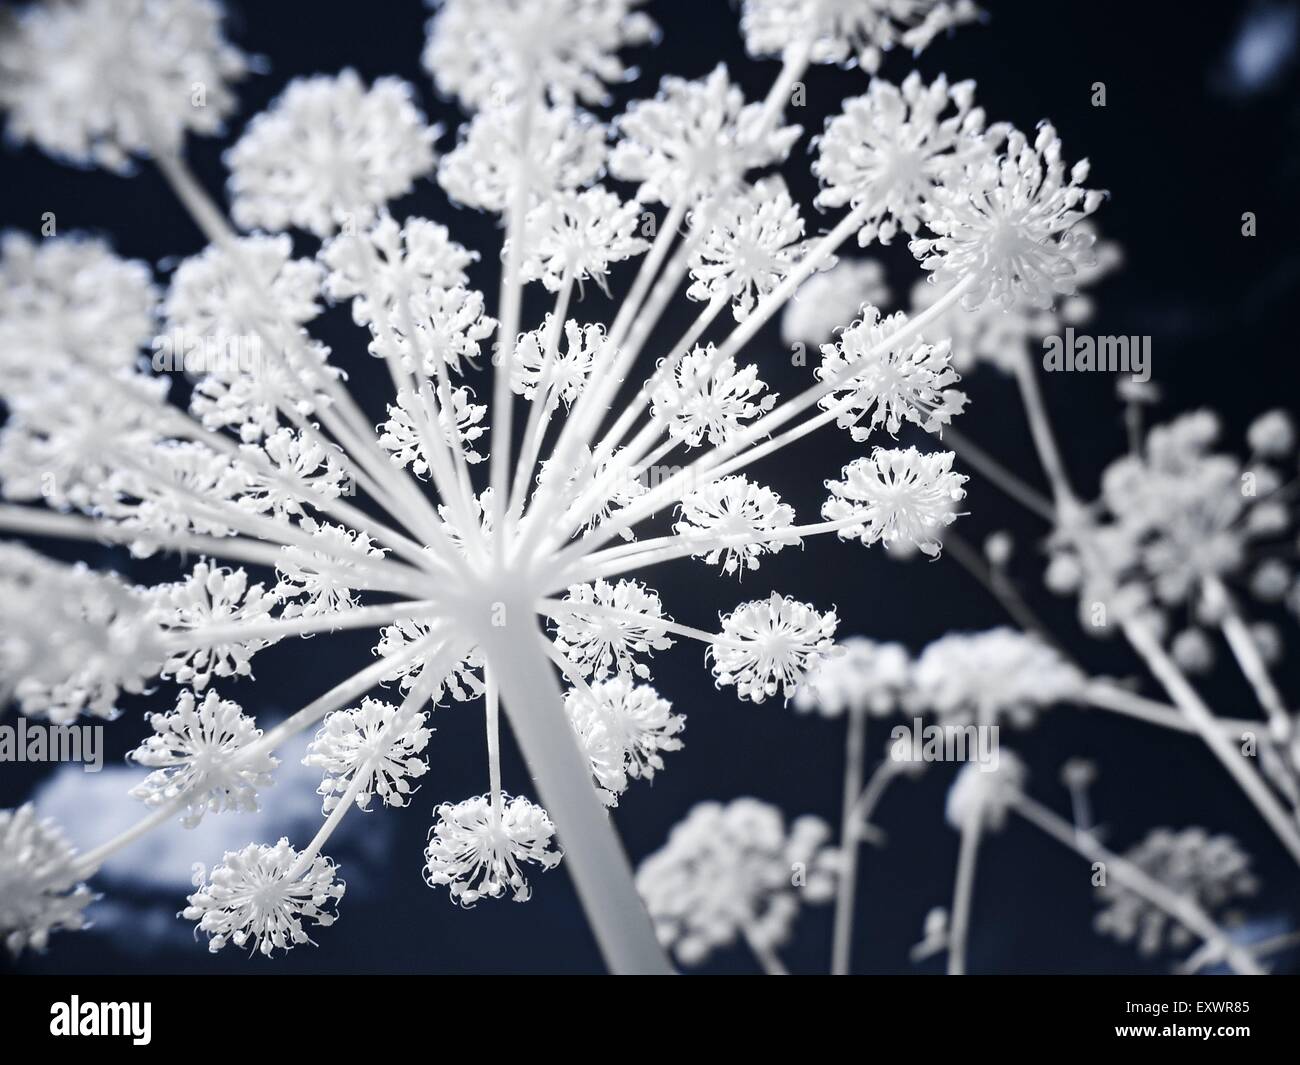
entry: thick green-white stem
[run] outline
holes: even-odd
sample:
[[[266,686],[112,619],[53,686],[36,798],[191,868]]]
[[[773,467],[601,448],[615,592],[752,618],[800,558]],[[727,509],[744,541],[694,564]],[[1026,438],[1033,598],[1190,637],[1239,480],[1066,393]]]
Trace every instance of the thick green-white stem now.
[[[863,759],[865,746],[867,713],[865,708],[850,707],[847,713],[848,722],[845,749],[845,770],[842,801],[840,859],[840,876],[837,892],[832,949],[832,975],[848,975],[850,968],[854,906],[856,899],[856,878],[859,843],[856,809],[862,790]]]
[[[495,626],[486,617],[477,635],[498,684],[509,720],[537,786],[540,798],[557,827],[567,866],[608,967],[617,974],[667,974],[673,972],[637,893],[630,865],[592,783],[590,764],[579,749],[564,706],[560,686],[542,648],[542,636],[527,602],[503,603],[507,624]]]

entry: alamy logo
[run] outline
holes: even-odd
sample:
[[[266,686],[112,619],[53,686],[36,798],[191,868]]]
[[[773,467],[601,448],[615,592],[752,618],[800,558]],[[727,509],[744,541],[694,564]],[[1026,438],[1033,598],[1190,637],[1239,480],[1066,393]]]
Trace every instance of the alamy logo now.
[[[84,772],[99,772],[103,765],[103,726],[79,725],[59,725],[30,722],[20,715],[14,724],[0,725],[0,763],[82,762]]]
[[[59,1001],[51,1005],[50,1033],[54,1036],[102,1036],[131,1037],[133,1045],[142,1046],[151,1042],[151,1003],[119,1002],[81,1002],[78,996],[73,995],[68,1002]]]
[[[920,718],[915,718],[911,726],[899,725],[891,729],[889,755],[894,762],[968,762],[976,764],[982,772],[996,772],[1000,761],[999,732],[1001,726],[937,724],[926,726]]]
[[[1043,368],[1049,372],[1131,372],[1133,381],[1143,384],[1150,380],[1151,336],[1109,336],[1076,335],[1073,327],[1067,327],[1064,337],[1053,335],[1044,338]]]

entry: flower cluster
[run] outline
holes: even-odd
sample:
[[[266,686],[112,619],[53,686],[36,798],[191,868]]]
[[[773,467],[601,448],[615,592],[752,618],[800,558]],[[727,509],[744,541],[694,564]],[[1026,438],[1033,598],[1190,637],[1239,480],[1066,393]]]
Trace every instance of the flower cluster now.
[[[89,889],[81,883],[73,851],[56,825],[37,816],[32,806],[26,805],[16,810],[0,810],[0,932],[11,955],[15,956],[28,947],[41,951],[47,948],[51,932],[62,930],[78,930],[86,925],[85,909],[93,897]]]
[[[1212,912],[1254,894],[1259,884],[1250,870],[1250,859],[1231,836],[1212,835],[1200,827],[1180,830],[1156,829],[1124,854],[1126,860],[1168,889]],[[1154,955],[1165,949],[1183,950],[1193,941],[1188,929],[1113,876],[1094,890],[1101,909],[1094,920],[1097,930],[1121,941],[1132,941],[1142,955]]]
[[[333,908],[345,892],[345,883],[336,879],[336,866],[320,855],[300,854],[283,837],[273,846],[251,844],[240,851],[226,852],[220,865],[208,872],[198,865],[194,878],[196,891],[189,896],[183,915],[209,936],[209,950],[215,954],[229,943],[266,955],[311,941],[303,926],[306,921],[326,928],[336,920]]]
[[[637,873],[637,884],[661,939],[685,965],[699,964],[720,947],[728,946],[740,937],[766,951],[786,942],[802,902],[823,903],[833,895],[838,867],[836,850],[828,845],[829,827],[815,816],[803,816],[787,827],[778,809],[753,798],[740,798],[724,806],[716,802],[700,803],[673,829],[665,846],[644,860]]]
[[[872,78],[813,143],[818,208],[845,213],[810,241],[801,206],[774,175],[805,131],[784,120],[790,82],[810,63],[857,60],[870,69],[895,45],[917,48],[975,13],[967,0],[749,0],[740,15],[749,53],[782,56],[782,69],[767,99],[751,100],[724,66],[694,80],[670,76],[617,115],[605,114],[610,88],[635,76],[625,54],[658,32],[635,0],[443,0],[435,6],[423,59],[434,86],[348,72],[289,81],[265,113],[250,119],[224,158],[228,167],[232,223],[186,167],[186,132],[216,133],[248,62],[222,36],[216,5],[205,0],[47,3],[24,12],[0,48],[0,102],[12,133],[77,162],[153,158],[211,243],[172,268],[164,291],[151,266],[118,260],[102,240],[7,238],[0,249],[0,530],[121,543],[166,568],[178,554],[194,560],[151,588],[0,544],[0,689],[32,714],[113,716],[123,693],[142,694],[158,679],[184,688],[134,756],[153,771],[136,792],[192,824],[210,812],[249,808],[270,782],[274,748],[297,731],[317,729],[306,763],[322,770],[323,826],[305,851],[284,840],[231,852],[199,881],[184,914],[211,937],[266,954],[306,942],[344,892],[322,847],[352,807],[404,806],[425,774],[429,713],[444,702],[477,704],[488,729],[488,791],[436,806],[424,877],[463,906],[485,898],[528,898],[527,866],[569,865],[585,899],[620,895],[614,907],[592,906],[601,945],[621,969],[667,967],[647,922],[609,923],[604,914],[635,914],[634,889],[600,800],[664,771],[682,743],[683,717],[649,684],[653,657],[694,639],[717,685],[745,700],[812,699],[826,712],[885,712],[921,691],[938,716],[1016,714],[1068,696],[1076,677],[1040,650],[990,636],[972,654],[998,663],[996,678],[977,676],[970,653],[936,648],[910,666],[890,647],[851,645],[835,659],[836,611],[764,587],[707,629],[678,622],[647,579],[654,566],[697,561],[747,579],[763,559],[835,532],[843,540],[936,554],[965,494],[952,452],[876,446],[828,482],[821,523],[799,525],[794,508],[747,469],[831,421],[850,431],[856,445],[910,426],[939,434],[966,404],[941,315],[984,302],[1023,306],[1071,293],[1091,268],[1095,233],[1085,223],[1102,197],[1083,188],[1087,167],[1066,168],[1057,136],[987,122],[974,85]],[[831,891],[838,855],[824,825],[749,801],[702,807],[640,877],[663,939],[686,961],[740,936],[769,953],[787,934],[800,897],[819,902]],[[377,659],[264,734],[214,688],[252,679],[255,659],[291,638],[362,629]],[[11,943],[38,945],[80,912],[71,862],[54,835],[8,814],[6,832],[39,837],[59,875],[17,864]],[[940,294],[921,314],[883,316],[881,274],[868,260],[821,274],[854,234],[862,246],[905,234]],[[751,344],[796,291],[804,314],[786,323],[794,336],[818,334],[823,363],[804,391],[780,397],[761,378]],[[456,241],[455,221],[397,215],[431,173],[454,202],[500,221],[500,247],[475,252]],[[502,790],[498,710],[503,707],[550,811]],[[433,86],[465,108],[465,120],[443,154],[419,104]],[[692,326],[652,361],[649,346],[673,296],[699,301]],[[391,385],[379,425],[349,385],[361,375]],[[359,333],[315,337],[329,306],[347,303]],[[479,290],[478,272],[500,265],[499,299]],[[1147,566],[1160,529],[1132,536]],[[374,697],[394,681],[399,705]]]
[[[526,799],[502,794],[498,796],[477,796],[455,804],[445,803],[438,806],[426,853],[425,878],[430,886],[448,886],[452,901],[468,908],[483,898],[500,898],[508,889],[515,901],[526,901],[532,892],[519,866],[534,863],[549,871],[559,863],[562,854],[552,847],[555,830],[546,812]]]

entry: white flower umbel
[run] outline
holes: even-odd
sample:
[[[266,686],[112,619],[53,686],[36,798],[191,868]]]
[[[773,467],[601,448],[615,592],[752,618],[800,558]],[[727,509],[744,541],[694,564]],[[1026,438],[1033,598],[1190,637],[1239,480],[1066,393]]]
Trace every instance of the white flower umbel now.
[[[636,882],[662,940],[686,966],[700,964],[716,949],[742,938],[769,972],[783,971],[775,952],[788,938],[802,902],[823,903],[833,896],[838,861],[827,824],[818,818],[804,815],[787,828],[779,809],[752,798],[741,798],[724,805],[712,801],[695,806],[685,820],[673,827],[665,846],[642,861]]]
[[[685,726],[685,716],[672,713],[672,705],[648,685],[636,684],[626,676],[615,677],[572,689],[566,694],[566,710],[585,751],[591,759],[593,776],[608,805],[616,804],[617,798],[627,787],[629,778],[651,780],[664,766],[662,753],[681,749],[683,744],[678,736]]]
[[[669,435],[690,447],[697,447],[707,438],[710,444],[722,444],[738,434],[743,426],[774,407],[777,396],[763,394],[767,387],[758,377],[757,367],[753,365],[738,369],[733,359],[719,359],[712,344],[696,348],[677,363],[671,376],[659,382],[652,399],[654,416],[666,423]]]
[[[248,573],[199,562],[184,581],[157,589],[154,595],[153,616],[166,634],[185,643],[183,649],[172,655],[165,664],[163,674],[202,693],[214,676],[224,678],[251,675],[251,659],[255,653],[269,645],[269,640],[234,641],[213,645],[204,641],[200,631],[207,627],[268,620],[285,597],[281,592],[270,593],[260,584],[248,585]]]
[[[327,715],[309,747],[302,764],[323,769],[325,776],[318,790],[323,797],[323,811],[328,815],[350,789],[358,808],[366,809],[376,793],[386,806],[406,806],[413,790],[411,782],[427,773],[427,763],[419,757],[427,745],[432,733],[425,725],[427,713],[405,713],[396,705],[366,697],[359,707]],[[353,788],[359,776],[362,782]]]
[[[620,580],[614,583],[601,580],[591,584],[571,587],[562,602],[561,616],[556,620],[556,648],[583,674],[602,678],[613,672],[649,677],[649,668],[632,657],[670,648],[674,642],[666,636],[668,627],[659,596],[636,580]]]
[[[635,233],[642,220],[641,206],[634,201],[624,202],[604,188],[593,188],[582,192],[558,191],[543,200],[525,218],[522,275],[528,281],[540,280],[549,292],[558,292],[566,285],[591,279],[608,292],[605,277],[611,265],[644,252],[650,245]]]
[[[166,655],[162,638],[148,610],[146,598],[113,575],[58,564],[17,544],[0,544],[0,661],[3,665],[3,689],[13,695],[25,715],[67,724],[82,713],[104,718],[115,718],[121,692],[142,692],[149,677],[160,673]]]
[[[710,565],[720,564],[724,573],[740,575],[759,568],[761,556],[801,541],[790,532],[795,516],[793,508],[781,502],[780,497],[770,489],[737,475],[718,480],[684,497],[679,509],[680,518],[674,525],[674,532],[684,538],[694,537],[702,541],[701,548],[692,554]]]
[[[849,206],[868,209],[868,219],[859,232],[859,243],[864,247],[876,239],[887,245],[900,228],[910,236],[917,232],[929,200],[962,175],[963,168],[989,162],[1008,129],[1003,124],[986,130],[983,111],[974,106],[974,82],[963,82],[950,86],[942,75],[927,87],[915,71],[900,86],[875,78],[865,95],[845,101],[844,112],[828,121],[812,170],[824,185],[815,202],[822,208]]]
[[[712,642],[709,652],[716,684],[720,687],[734,685],[738,696],[758,703],[776,694],[790,700],[807,670],[832,653],[833,636],[839,621],[834,610],[822,614],[808,604],[774,593],[767,599],[743,604],[721,619],[721,634]]]
[[[302,869],[299,855],[284,837],[273,846],[252,844],[239,851],[225,852],[221,863],[207,874],[200,865],[195,872],[196,892],[190,895],[183,916],[209,937],[209,951],[216,953],[230,943],[269,956],[276,950],[286,951],[294,946],[312,942],[303,926],[307,922],[326,928],[336,920],[333,908],[346,891],[344,882],[336,879],[336,866],[327,858],[317,855]]]
[[[824,519],[839,526],[838,535],[843,539],[858,539],[866,545],[881,541],[887,546],[912,545],[933,558],[940,552],[939,533],[957,517],[955,506],[965,495],[965,476],[951,472],[952,453],[923,454],[911,448],[901,449],[876,448],[869,459],[859,459],[843,468],[843,480],[826,482],[832,496],[821,508]]]
[[[278,760],[265,750],[250,753],[246,751],[263,733],[235,702],[221,698],[210,688],[201,701],[190,691],[182,691],[173,712],[149,716],[154,732],[128,758],[154,770],[130,794],[152,807],[181,804],[181,822],[187,827],[197,826],[206,812],[217,813],[227,810],[252,811],[258,809],[259,792],[271,786]]]
[[[0,431],[1,528],[18,534],[122,543],[161,568],[174,553],[201,560],[149,590],[7,548],[0,556],[0,689],[28,710],[67,720],[82,710],[111,717],[120,696],[173,676],[203,695],[216,678],[246,677],[287,638],[369,630],[377,659],[231,755],[224,770],[252,772],[289,737],[331,717],[316,746],[332,802],[312,842],[239,851],[191,907],[218,944],[233,939],[263,951],[293,944],[330,903],[334,870],[319,854],[343,817],[375,793],[394,804],[418,769],[418,715],[447,700],[481,705],[489,741],[485,798],[442,808],[447,848],[460,832],[470,850],[435,850],[434,872],[467,893],[521,891],[516,860],[555,864],[554,831],[611,968],[660,973],[668,967],[592,779],[646,776],[677,740],[679,717],[647,686],[652,659],[682,638],[704,643],[716,680],[749,700],[790,695],[830,649],[837,615],[792,597],[761,598],[725,616],[720,633],[674,621],[642,571],[694,555],[738,576],[775,548],[830,533],[934,549],[963,492],[949,453],[879,452],[836,485],[827,520],[804,526],[749,466],[832,422],[848,399],[868,426],[938,425],[958,410],[933,323],[986,280],[966,273],[922,312],[886,323],[838,366],[782,402],[760,381],[752,351],[790,298],[855,235],[931,207],[948,180],[965,180],[967,155],[998,150],[1001,127],[985,128],[968,86],[873,89],[838,128],[848,137],[823,190],[848,210],[808,241],[793,197],[760,172],[786,163],[802,131],[782,119],[792,83],[821,40],[882,49],[909,30],[937,29],[942,6],[894,8],[888,20],[827,22],[812,10],[765,99],[750,101],[723,67],[693,82],[670,76],[608,126],[582,110],[630,73],[620,48],[649,42],[653,29],[636,4],[603,0],[447,0],[434,13],[426,59],[439,86],[472,110],[436,173],[454,202],[499,215],[501,244],[473,252],[456,242],[456,221],[389,216],[387,207],[432,167],[432,135],[406,86],[341,74],[291,84],[229,153],[236,221],[269,230],[240,237],[176,151],[189,121],[172,113],[154,146],[98,122],[105,109],[123,122],[150,102],[132,53],[70,57],[64,71],[93,71],[96,89],[41,115],[20,105],[48,91],[48,71],[21,64],[4,91],[13,122],[48,123],[46,146],[67,141],[59,114],[154,160],[210,243],[176,267],[160,305],[146,268],[114,259],[105,244],[61,236],[0,246],[0,395],[10,416]],[[503,797],[497,723],[501,702],[547,807]],[[69,19],[68,39],[82,46],[104,28],[106,7],[79,1],[19,21]],[[605,737],[575,735],[559,678],[580,698],[601,691]],[[83,876],[172,814],[162,806],[79,861]],[[692,286],[703,302],[686,330],[654,350],[670,302]],[[352,341],[332,331],[333,351],[312,335],[328,303],[346,301],[360,330]],[[190,0],[156,0],[191,30],[214,9]],[[139,358],[159,327],[181,357],[165,367]],[[214,33],[188,35],[195,70],[214,71]],[[240,902],[250,882],[284,903],[277,920]],[[472,287],[479,258],[502,266],[495,300]],[[386,392],[373,412],[350,388],[378,374]],[[390,714],[374,703],[376,685],[396,681],[403,705]],[[167,376],[179,369],[193,385],[170,403]],[[605,170],[635,186],[631,201],[604,184]],[[905,359],[897,380],[854,380]],[[899,146],[908,130],[927,145],[921,161]],[[897,188],[877,171],[886,155],[901,166]],[[1061,233],[1041,235],[1054,255]]]
[[[896,437],[904,422],[910,422],[929,432],[938,432],[965,408],[966,394],[950,386],[961,380],[950,364],[950,350],[947,340],[931,346],[916,336],[895,346],[888,339],[899,332],[908,319],[901,312],[882,319],[874,308],[868,308],[863,318],[844,330],[835,342],[822,347],[822,363],[816,374],[820,381],[841,382],[850,371],[855,375],[821,400],[821,407],[834,414],[838,425],[848,430],[855,441],[863,442],[880,426]]]
[[[495,798],[489,795],[474,797],[458,803],[441,803],[426,850],[425,880],[432,887],[447,886],[452,901],[468,908],[483,898],[501,898],[508,890],[515,901],[527,901],[532,891],[520,867],[537,863],[544,871],[556,867],[562,854],[552,846],[555,829],[545,811],[524,798],[501,793]]]
[[[719,297],[730,298],[735,321],[743,321],[762,297],[769,295],[789,273],[808,246],[803,242],[804,224],[797,207],[779,177],[758,181],[746,194],[735,197],[712,215],[691,258],[690,272],[694,282],[686,292],[691,298],[704,301]]]
[[[46,950],[51,932],[82,929],[86,923],[84,909],[95,898],[86,886],[80,883],[74,853],[61,831],[52,821],[39,819],[31,805],[25,805],[15,810],[0,810],[0,932],[11,955],[16,956],[28,947],[40,951]]]
[[[1043,123],[1032,143],[1019,131],[1010,132],[1003,158],[988,157],[965,162],[961,179],[935,188],[923,211],[926,226],[938,237],[914,240],[911,248],[938,284],[952,284],[967,278],[971,285],[963,300],[964,307],[976,308],[987,298],[1005,307],[1022,302],[1034,307],[1048,307],[1058,295],[1073,295],[1084,272],[1095,265],[1095,231],[1078,224],[1098,209],[1106,193],[1083,188],[1090,169],[1086,159],[1067,171],[1060,141],[1051,125]]]

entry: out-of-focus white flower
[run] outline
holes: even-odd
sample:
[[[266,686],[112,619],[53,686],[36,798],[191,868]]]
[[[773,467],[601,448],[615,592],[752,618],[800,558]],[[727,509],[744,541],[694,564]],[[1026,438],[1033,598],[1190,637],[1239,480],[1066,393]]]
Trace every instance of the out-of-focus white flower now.
[[[960,302],[970,310],[989,300],[1005,307],[1021,303],[1034,307],[1049,307],[1058,295],[1071,295],[1077,290],[1080,275],[1095,265],[1096,231],[1078,224],[1098,209],[1106,193],[1082,187],[1090,169],[1086,159],[1067,171],[1061,156],[1061,143],[1052,125],[1042,124],[1032,145],[1019,130],[1008,135],[1004,156],[967,162],[962,174],[935,188],[924,207],[925,225],[937,238],[913,240],[910,248],[940,286],[969,282]]]
[[[910,544],[933,558],[940,552],[939,532],[957,518],[955,504],[966,496],[962,486],[969,478],[950,471],[954,455],[950,452],[922,453],[911,447],[904,449],[875,448],[870,458],[858,459],[843,468],[843,481],[826,481],[831,497],[822,507],[822,516],[828,521],[848,520],[856,515],[862,520],[839,530],[840,539],[857,539],[868,545],[882,540],[887,548],[897,544]]]
[[[437,12],[430,21],[423,62],[441,93],[457,96],[467,109],[481,108],[504,99],[536,98],[544,93],[554,102],[570,104],[577,100],[589,105],[609,102],[605,85],[622,83],[635,73],[624,66],[617,54],[620,49],[645,44],[657,38],[657,26],[645,13],[635,10],[643,0],[437,0]]]
[[[981,13],[971,0],[744,0],[741,23],[747,50],[754,57],[780,56],[805,47],[811,62],[844,64],[856,60],[867,71],[875,74],[884,53],[901,43],[915,53],[924,49],[939,34],[955,26],[975,20]]]
[[[0,685],[12,692],[25,715],[67,724],[83,712],[108,719],[117,715],[116,701],[122,691],[140,693],[149,677],[156,675],[165,657],[157,625],[148,614],[146,598],[113,575],[93,572],[80,565],[64,566],[14,543],[1,543],[0,548]]]
[[[690,81],[670,76],[663,79],[656,98],[634,102],[615,122],[618,140],[608,159],[612,174],[621,180],[638,183],[637,200],[643,203],[692,204],[707,196],[724,194],[738,189],[747,172],[783,161],[802,131],[798,126],[763,125],[761,103],[746,104],[741,89],[730,82],[725,66],[719,65],[706,78]]]
[[[966,81],[950,86],[942,75],[927,87],[915,71],[899,86],[874,78],[866,94],[845,101],[843,112],[829,120],[824,133],[817,139],[818,157],[811,167],[823,186],[815,201],[820,208],[868,207],[866,219],[857,236],[862,247],[877,239],[887,245],[900,229],[915,236],[928,204],[945,184],[959,183],[965,169],[988,161],[1008,130],[1002,125],[984,129],[984,111],[974,106],[974,82]],[[944,117],[951,103],[954,112]]]
[[[497,212],[504,211],[521,170],[531,203],[563,190],[572,190],[589,184],[598,177],[606,159],[606,128],[588,115],[566,108],[534,109],[530,124],[529,149],[521,158],[518,134],[520,119],[517,107],[495,107],[477,114],[461,129],[459,145],[439,160],[437,181],[452,200],[466,206]]]
[[[37,240],[12,231],[0,237],[0,367],[4,380],[0,387],[7,399],[49,375],[63,372],[67,360],[110,371],[131,369],[155,331],[157,293],[147,264],[117,258],[103,240],[77,236]]]
[[[586,383],[598,356],[604,350],[606,340],[603,326],[596,324],[583,325],[571,319],[562,324],[563,342],[550,334],[560,326],[551,314],[547,314],[541,326],[522,335],[515,346],[512,369],[512,387],[516,393],[532,400],[540,395],[544,384],[549,388],[552,402],[563,401],[567,406],[577,399]],[[555,348],[548,361],[546,352],[552,344]]]
[[[1015,551],[1015,540],[1011,533],[1005,530],[1000,530],[989,535],[983,543],[983,553],[990,566],[995,569],[1004,569],[1011,560]]]
[[[191,691],[182,691],[171,713],[149,715],[153,733],[127,757],[154,770],[129,794],[151,806],[161,806],[185,797],[180,820],[187,827],[195,827],[207,812],[258,810],[258,792],[271,786],[278,760],[265,751],[250,757],[243,752],[263,735],[253,719],[244,714],[238,703],[220,698],[211,688],[200,702]]]
[[[1177,633],[1171,642],[1170,649],[1171,656],[1181,669],[1193,674],[1202,674],[1207,672],[1213,667],[1215,659],[1214,649],[1204,631],[1198,628],[1187,628]]]
[[[862,319],[843,331],[837,341],[821,346],[822,362],[815,375],[824,383],[842,381],[819,402],[823,410],[837,410],[836,423],[849,431],[855,442],[865,442],[873,430],[883,425],[891,435],[896,435],[906,421],[930,432],[938,431],[965,408],[966,395],[953,387],[960,379],[950,364],[950,347],[946,340],[932,346],[916,335],[896,342],[890,339],[907,325],[907,316],[900,312],[883,319],[870,307]]]
[[[84,909],[93,899],[90,890],[78,881],[73,850],[54,821],[39,819],[29,803],[15,810],[0,810],[0,932],[11,955],[16,956],[28,947],[42,952],[46,947],[53,931],[82,929],[86,923]]]
[[[587,688],[573,688],[566,695],[566,709],[581,745],[591,761],[593,776],[605,802],[613,806],[627,786],[629,778],[651,780],[664,766],[662,752],[679,751],[683,745],[679,735],[685,726],[685,716],[672,713],[672,706],[649,685],[635,684],[628,676],[617,676],[594,683]]]
[[[574,585],[568,591],[562,602],[575,605],[573,611],[564,611],[556,620],[556,648],[584,675],[603,678],[613,672],[647,678],[650,672],[645,664],[634,660],[634,655],[649,655],[652,651],[668,649],[674,643],[668,637],[662,605],[658,594],[637,580],[621,579],[614,583],[599,580],[592,584]],[[588,611],[583,606],[595,607]]]
[[[1247,534],[1243,519],[1257,497],[1266,495],[1277,486],[1277,476],[1264,467],[1255,472],[1256,497],[1242,492],[1242,468],[1234,456],[1210,451],[1219,433],[1218,419],[1208,412],[1194,412],[1148,432],[1141,454],[1127,455],[1111,464],[1103,474],[1102,493],[1108,510],[1136,542],[1142,566],[1162,603],[1178,604],[1197,592],[1203,579],[1229,576],[1237,572],[1247,561]]]
[[[992,302],[986,302],[972,311],[959,305],[948,306],[922,330],[923,337],[948,340],[952,364],[963,375],[986,363],[1005,373],[1013,373],[1019,361],[1031,356],[1033,345],[1055,332],[1060,319],[1052,312],[1020,304],[1005,307]],[[926,311],[946,295],[947,289],[923,279],[912,290],[912,316]]]
[[[427,713],[407,711],[384,701],[366,697],[359,707],[333,712],[325,717],[302,764],[324,770],[324,778],[318,790],[323,797],[323,811],[330,814],[361,772],[364,778],[354,798],[359,809],[368,809],[372,797],[377,794],[385,805],[400,807],[407,805],[412,789],[411,782],[427,773],[427,763],[419,757],[431,738],[431,730],[426,727]]]
[[[400,224],[384,211],[375,223],[363,232],[339,233],[325,242],[318,256],[328,269],[323,291],[332,300],[351,299],[354,321],[367,326],[386,314],[391,322],[398,314],[402,299],[427,295],[431,290],[468,287],[466,270],[479,256],[451,239],[448,228],[423,218],[413,217]]]
[[[762,949],[775,949],[788,939],[801,903],[823,903],[833,897],[838,873],[838,852],[830,843],[830,829],[819,817],[799,817],[788,829],[778,808],[751,798],[739,798],[724,806],[716,801],[698,804],[673,828],[664,846],[641,862],[636,881],[661,941],[685,965],[701,964],[716,948],[728,946],[741,936]]]
[[[500,810],[494,809],[492,796],[477,796],[455,804],[443,803],[436,808],[437,820],[431,830],[426,852],[425,881],[432,887],[448,885],[451,900],[468,908],[484,897],[499,898],[509,889],[515,901],[527,901],[532,891],[520,867],[532,863],[548,871],[560,863],[562,853],[553,848],[555,830],[545,810],[522,797],[501,794]]]
[[[744,427],[745,423],[773,409],[777,398],[775,394],[763,395],[766,385],[758,377],[757,366],[752,364],[738,370],[733,357],[718,361],[713,344],[696,347],[671,366],[671,372],[658,374],[650,396],[654,417],[666,422],[669,435],[691,447],[699,446],[706,438],[711,445],[723,445]]]
[[[694,282],[687,290],[688,297],[706,301],[723,294],[731,297],[734,320],[744,322],[759,300],[773,291],[797,263],[805,250],[803,221],[782,180],[778,177],[761,180],[745,193],[735,197],[709,215],[707,228],[691,256],[690,269]]]
[[[743,476],[735,475],[713,481],[684,497],[679,507],[680,518],[672,528],[677,535],[701,537],[702,545],[692,556],[714,565],[721,563],[723,572],[740,575],[759,568],[761,556],[800,542],[798,537],[782,533],[794,524],[795,511],[769,488],[753,483]],[[726,539],[732,537],[748,538],[769,533],[771,538],[741,543],[726,543]]]
[[[1285,410],[1273,410],[1257,417],[1250,425],[1247,432],[1247,441],[1253,453],[1265,458],[1275,458],[1285,456],[1295,447],[1296,435],[1294,423],[1290,415]]]
[[[814,710],[827,717],[838,717],[848,712],[887,716],[901,707],[903,696],[910,682],[911,661],[906,649],[898,643],[879,643],[863,637],[849,637],[837,643],[837,653],[823,658],[808,674],[795,693],[794,704],[798,711]]]
[[[1280,559],[1273,558],[1263,560],[1250,576],[1250,593],[1257,598],[1269,602],[1278,602],[1284,599],[1292,583],[1292,573],[1290,567]]]
[[[808,672],[833,652],[833,637],[839,621],[834,609],[822,614],[810,605],[774,592],[768,599],[745,603],[721,618],[721,633],[709,647],[715,683],[719,688],[734,685],[738,697],[758,703],[779,694],[788,701]]]
[[[278,591],[269,593],[261,583],[249,585],[247,572],[241,568],[232,570],[200,561],[183,581],[160,587],[153,595],[153,617],[167,635],[192,637],[193,644],[173,654],[165,664],[164,674],[202,693],[214,676],[223,678],[251,675],[251,658],[274,640],[227,641],[212,646],[204,641],[203,628],[242,622],[253,623],[269,620],[280,599]]]
[[[294,946],[312,942],[303,926],[306,921],[326,928],[336,920],[333,908],[345,892],[345,882],[336,879],[336,867],[327,857],[316,855],[300,873],[297,869],[300,854],[282,837],[275,846],[251,844],[239,851],[225,852],[221,864],[213,868],[208,876],[201,865],[195,868],[195,890],[181,916],[197,922],[197,929],[209,935],[209,951],[216,953],[229,943],[270,956],[275,949],[288,950]]]
[[[55,157],[125,172],[131,156],[179,152],[187,132],[218,134],[236,102],[229,84],[248,73],[249,60],[222,37],[220,5],[210,0],[69,0],[24,6],[0,40],[0,108],[8,112],[7,134],[19,141],[31,141]]]
[[[881,307],[888,303],[890,296],[883,267],[877,260],[862,258],[841,258],[829,269],[815,273],[799,288],[784,310],[782,318],[782,338],[786,344],[820,345],[830,339],[834,332],[864,317],[868,307]]]
[[[1250,859],[1233,838],[1226,835],[1210,835],[1204,828],[1194,827],[1177,831],[1166,828],[1153,829],[1143,840],[1124,854],[1125,858],[1180,897],[1188,898],[1210,914],[1255,893],[1258,884],[1250,869]],[[1133,942],[1141,954],[1151,956],[1165,949],[1184,950],[1197,941],[1193,933],[1113,876],[1096,887],[1095,898],[1102,908],[1095,917],[1094,926],[1100,932],[1123,942]]]
[[[354,70],[346,70],[337,75],[294,79],[268,110],[253,118],[242,138],[227,152],[232,217],[241,227],[280,231],[295,226],[323,238],[342,227],[367,225],[387,202],[411,191],[416,179],[432,171],[438,127],[429,127],[413,101],[412,86],[398,78],[380,77],[368,90]]]
[[[1012,801],[1027,779],[1027,771],[1022,761],[1011,751],[1001,750],[994,766],[969,762],[960,769],[948,793],[945,814],[948,823],[957,830],[965,829],[974,818],[980,820],[984,828],[999,830],[1004,826]]]
[[[1004,718],[1021,727],[1031,723],[1036,712],[1056,703],[1072,700],[1081,694],[1086,679],[1055,650],[1034,637],[1005,627],[977,633],[951,633],[927,645],[913,666],[909,702],[915,711],[932,714],[944,724],[996,724]]]
[[[608,294],[605,278],[612,263],[623,261],[645,251],[650,245],[635,234],[642,208],[634,201],[623,202],[613,193],[599,186],[582,192],[560,191],[544,199],[529,211],[524,224],[524,254],[522,269],[525,280],[541,280],[548,291],[559,292],[568,274],[578,283],[591,278]]]

